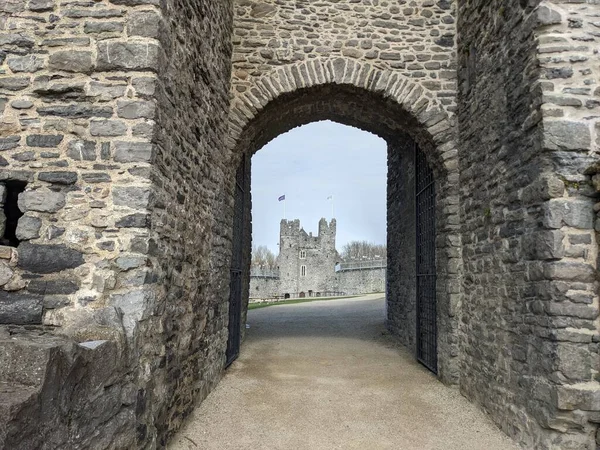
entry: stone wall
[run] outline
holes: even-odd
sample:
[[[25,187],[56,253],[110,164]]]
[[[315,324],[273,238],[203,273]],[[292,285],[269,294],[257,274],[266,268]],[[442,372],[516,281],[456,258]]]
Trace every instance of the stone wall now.
[[[83,3],[46,0],[8,1],[0,5],[2,14],[0,96],[0,165],[1,201],[26,182],[25,191],[17,197],[21,216],[15,234],[20,243],[5,237],[2,243],[19,247],[0,247],[0,324],[10,324],[0,345],[2,362],[11,357],[11,342],[18,336],[25,355],[41,367],[36,386],[14,375],[29,368],[22,365],[2,374],[2,382],[17,385],[16,391],[3,390],[3,403],[7,395],[11,413],[2,417],[15,429],[35,415],[39,433],[4,433],[2,446],[13,448],[36,448],[42,440],[48,445],[88,448],[151,448],[164,446],[167,438],[220,378],[224,360],[230,252],[232,172],[226,145],[229,82],[231,66],[232,5],[228,2],[192,2],[141,0],[117,0]],[[114,367],[94,379],[91,358],[108,357],[100,350],[78,348],[77,342],[108,340],[101,348],[116,348]],[[58,411],[49,399],[60,400],[60,377],[85,408],[73,403]],[[38,340],[53,342],[53,335],[66,336],[53,347],[39,350]],[[37,324],[40,338],[13,326]],[[65,362],[49,364],[50,355],[60,354]]]
[[[249,299],[259,299],[276,298],[283,295],[280,288],[280,277],[258,276],[250,276],[249,293]]]
[[[226,147],[229,78],[231,70],[232,5],[228,2],[171,0],[162,6],[163,18],[160,36],[161,52],[155,96],[158,105],[151,177],[153,183],[152,212],[150,216],[150,238],[147,249],[151,257],[152,277],[158,288],[156,297],[149,299],[147,316],[139,325],[140,371],[139,384],[148,386],[139,392],[139,402],[146,407],[139,419],[138,440],[143,443],[156,441],[158,447],[164,447],[169,437],[221,378],[225,359],[228,319],[229,277],[233,215],[233,192],[236,168]]]
[[[416,240],[416,228],[413,221],[401,220],[405,217],[414,217],[415,211],[415,168],[414,141],[409,136],[405,136],[392,143],[388,143],[387,216],[388,220],[387,229],[387,310],[386,325],[412,353],[416,354]]]
[[[341,57],[353,61],[372,64],[383,70],[392,70],[399,75],[419,80],[420,85],[438,97],[441,104],[448,110],[453,110],[455,105],[455,79],[454,40],[455,28],[454,7],[451,1],[416,0],[409,3],[344,0],[313,2],[309,0],[286,2],[275,0],[250,1],[246,0],[236,0],[234,41],[233,97],[250,92],[256,87],[256,80],[282,67],[315,60],[327,60]]]
[[[598,10],[588,2],[564,2],[563,9],[551,3],[494,1],[459,3],[458,43],[460,72],[459,109],[462,246],[465,272],[461,335],[464,346],[460,388],[465,395],[483,406],[504,430],[528,448],[594,449],[598,404],[597,359],[598,309],[596,277],[596,248],[592,216],[592,191],[583,170],[591,158],[594,103],[584,105],[591,73],[586,67],[595,36],[591,22]]]
[[[551,325],[558,329],[552,335],[554,355],[553,370],[559,417],[567,417],[568,430],[582,430],[580,441],[592,448],[600,445],[600,358],[599,354],[600,332],[598,293],[598,225],[594,223],[592,211],[598,211],[598,177],[590,177],[597,172],[598,153],[600,149],[600,89],[598,85],[600,70],[597,53],[599,38],[597,30],[600,13],[597,2],[572,2],[562,1],[542,2],[537,15],[536,36],[539,42],[538,59],[541,69],[538,85],[542,93],[541,104],[545,169],[562,182],[564,189],[557,189],[554,196],[544,204],[544,228],[555,238],[551,247],[553,261],[544,268],[551,294],[544,298]],[[560,432],[565,430],[550,422],[549,427]]]
[[[384,293],[386,286],[386,267],[380,268],[350,269],[336,272],[336,280],[337,286],[336,291],[349,295],[365,294],[372,293]]]

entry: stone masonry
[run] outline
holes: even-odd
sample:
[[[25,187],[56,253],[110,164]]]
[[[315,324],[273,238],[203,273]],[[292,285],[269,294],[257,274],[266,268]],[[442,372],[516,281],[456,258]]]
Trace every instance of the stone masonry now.
[[[435,177],[437,340],[438,376],[485,410],[500,428],[528,449],[592,450],[600,446],[600,332],[598,289],[598,235],[600,103],[598,52],[600,5],[597,0],[189,0],[3,0],[0,9],[0,449],[164,449],[171,435],[222,377],[227,343],[236,171],[245,156],[243,190],[249,201],[249,158],[272,138],[299,125],[326,118],[376,133],[388,142],[388,328],[413,352],[418,338],[416,331],[414,161],[418,151],[425,155]],[[242,247],[244,251],[242,317],[248,297],[251,220],[247,201]]]
[[[280,275],[280,294],[294,298],[302,296],[315,296],[317,292],[323,293],[333,291],[336,264],[341,259],[335,247],[336,227],[336,220],[332,219],[329,225],[325,219],[320,219],[317,237],[307,233],[300,226],[300,220],[281,220],[280,233],[279,254],[277,259]]]

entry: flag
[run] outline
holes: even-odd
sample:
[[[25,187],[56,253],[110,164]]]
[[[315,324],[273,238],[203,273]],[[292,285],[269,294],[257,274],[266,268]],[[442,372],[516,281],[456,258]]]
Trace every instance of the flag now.
[[[332,200],[333,198],[333,197],[331,194],[328,198],[327,196],[327,200]]]
[[[285,195],[283,195],[279,197],[278,200],[278,201],[282,201],[285,200]]]

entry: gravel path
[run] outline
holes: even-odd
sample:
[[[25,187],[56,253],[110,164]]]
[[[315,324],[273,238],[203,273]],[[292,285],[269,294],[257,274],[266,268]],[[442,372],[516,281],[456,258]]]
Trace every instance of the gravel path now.
[[[513,450],[517,448],[484,414],[460,395],[458,391],[442,385],[387,334],[383,325],[384,301],[375,295],[357,299],[335,300],[289,305],[281,305],[250,311],[248,318],[250,326],[240,357],[229,369],[219,385],[193,414],[187,424],[172,440],[168,450],[300,449],[313,450],[327,449],[460,450]]]

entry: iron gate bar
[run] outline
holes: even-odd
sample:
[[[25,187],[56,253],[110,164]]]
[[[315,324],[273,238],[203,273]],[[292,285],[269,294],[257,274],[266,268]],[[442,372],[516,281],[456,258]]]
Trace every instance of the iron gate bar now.
[[[433,172],[427,163],[424,155],[415,143],[415,185],[416,235],[416,280],[417,322],[416,326],[417,338],[417,360],[437,375],[437,316],[436,293],[435,242],[435,182]]]
[[[229,310],[228,337],[226,356],[226,368],[239,356],[241,340],[241,318],[243,258],[244,241],[245,197],[245,188],[247,184],[246,173],[246,165],[245,156],[243,156],[236,173],[234,203],[234,214],[232,240],[232,258],[230,272],[230,287]]]

